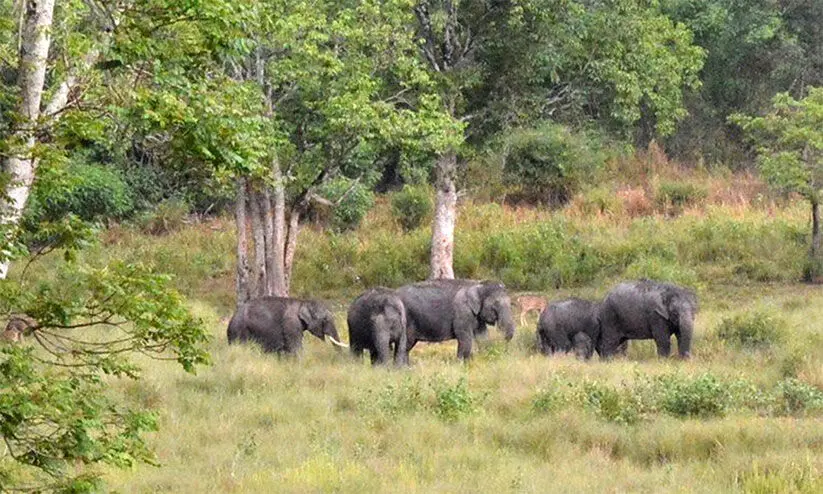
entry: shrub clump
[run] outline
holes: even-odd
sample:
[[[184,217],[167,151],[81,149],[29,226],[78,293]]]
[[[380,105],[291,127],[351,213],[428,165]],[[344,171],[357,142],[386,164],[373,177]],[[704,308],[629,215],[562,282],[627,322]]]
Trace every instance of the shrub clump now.
[[[603,167],[608,155],[597,136],[575,133],[563,125],[548,123],[535,128],[516,130],[509,135],[503,145],[502,157],[504,182],[510,189],[511,195],[515,200],[552,205],[563,205],[585,184],[594,182],[597,174]]]
[[[787,378],[777,384],[775,391],[775,395],[778,413],[794,415],[814,410],[823,410],[823,391],[796,378]]]
[[[406,185],[402,190],[394,194],[391,200],[391,210],[394,217],[400,224],[406,232],[418,228],[431,215],[433,207],[430,188],[422,186],[414,186]]]
[[[609,386],[594,382],[585,382],[580,391],[580,397],[583,405],[605,420],[612,422],[629,425],[636,424],[641,420],[643,411],[641,400],[629,389],[619,390]]]
[[[443,383],[438,383],[434,385],[435,393],[435,414],[445,421],[454,421],[458,419],[462,416],[471,414],[476,410],[477,398],[470,390],[466,378],[462,377],[455,384],[451,385]]]
[[[721,321],[716,330],[716,334],[722,341],[745,348],[755,349],[760,348],[766,348],[781,343],[785,338],[784,321],[763,309],[749,313],[741,313],[725,319]]]
[[[660,407],[665,412],[678,417],[696,417],[703,418],[723,416],[727,407],[728,394],[723,384],[713,375],[707,373],[694,378],[686,378],[674,375],[660,377],[658,383],[661,388]]]
[[[685,207],[695,204],[704,199],[708,196],[708,191],[704,188],[692,183],[684,182],[661,182],[657,188],[656,201],[659,208],[666,208],[670,207],[679,210]]]

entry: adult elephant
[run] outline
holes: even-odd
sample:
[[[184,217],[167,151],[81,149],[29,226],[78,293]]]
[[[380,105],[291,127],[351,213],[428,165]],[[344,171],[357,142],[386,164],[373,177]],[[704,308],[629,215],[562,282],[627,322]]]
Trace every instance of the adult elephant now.
[[[491,281],[458,280],[433,280],[402,286],[396,290],[406,308],[407,326],[407,350],[411,350],[418,341],[439,342],[454,339],[458,340],[457,357],[464,360],[471,358],[473,337],[487,333],[487,324],[495,324],[504,334],[507,341],[514,337],[515,325],[512,316],[510,299],[502,283]]]
[[[368,350],[372,364],[376,365],[386,363],[393,353],[394,363],[399,366],[408,365],[407,340],[406,326],[407,322],[404,304],[395,291],[387,288],[378,287],[369,290],[361,295],[351,303],[347,316],[347,320],[349,331],[349,342],[352,354],[357,357],[361,357],[364,350]]]
[[[580,358],[587,359],[592,356],[595,343],[598,339],[600,332],[600,324],[598,318],[598,303],[577,298],[571,298],[549,303],[539,317],[537,331],[538,348],[545,355],[561,352],[567,353],[572,351]]]
[[[303,331],[308,331],[323,341],[327,335],[332,343],[340,347],[348,347],[340,341],[332,314],[326,306],[319,301],[267,296],[250,300],[240,306],[228,324],[227,335],[229,344],[236,342],[256,341],[268,352],[295,354],[302,349]]]
[[[601,324],[601,334],[597,344],[598,353],[604,358],[613,355],[621,343],[634,339],[654,339],[659,357],[669,357],[671,350],[671,336],[676,335],[679,355],[683,358],[690,358],[695,315],[698,309],[697,297],[693,291],[673,284],[646,280],[620,283],[610,291],[600,306],[599,317]]]

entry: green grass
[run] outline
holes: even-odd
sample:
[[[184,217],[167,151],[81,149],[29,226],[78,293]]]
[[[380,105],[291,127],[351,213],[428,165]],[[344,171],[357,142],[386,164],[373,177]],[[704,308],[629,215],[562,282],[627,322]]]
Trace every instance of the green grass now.
[[[413,365],[408,370],[372,369],[366,361],[356,362],[310,336],[305,337],[305,351],[299,361],[262,354],[255,346],[226,346],[224,325],[213,307],[200,303],[194,308],[215,332],[211,348],[214,364],[191,377],[168,365],[148,365],[143,381],[117,387],[128,399],[160,409],[161,430],[152,437],[162,467],[141,466],[129,471],[112,470],[108,476],[109,488],[124,492],[632,492],[818,492],[823,486],[823,409],[816,405],[823,382],[823,297],[818,288],[799,285],[766,285],[758,287],[715,286],[704,298],[691,362],[656,359],[651,342],[633,343],[627,359],[605,362],[542,357],[531,350],[532,328],[524,327],[507,347],[493,334],[467,366],[456,362],[454,344],[423,345],[412,351]],[[729,303],[741,312],[767,304],[781,308],[790,340],[761,349],[745,350],[722,341],[715,333]],[[782,369],[785,359],[799,356],[794,381],[786,382]],[[337,322],[344,328],[342,311]]]
[[[718,492],[820,492],[823,488],[823,296],[819,287],[796,283],[802,274],[807,222],[805,209],[793,204],[772,211],[765,208],[715,205],[707,201],[674,217],[657,214],[632,218],[567,210],[552,212],[467,203],[462,206],[455,261],[458,276],[502,278],[513,292],[527,290],[558,299],[569,296],[600,297],[621,278],[651,276],[696,286],[701,300],[691,361],[658,360],[652,341],[633,342],[625,360],[580,362],[570,357],[546,358],[533,352],[535,315],[507,346],[493,329],[468,366],[456,362],[454,343],[416,346],[409,370],[375,369],[306,334],[304,354],[297,360],[263,354],[254,346],[228,346],[225,341],[226,320],[233,306],[233,230],[230,219],[192,226],[154,238],[125,227],[107,231],[101,245],[81,254],[97,262],[119,257],[142,262],[175,274],[175,282],[214,334],[210,347],[213,364],[191,377],[170,364],[145,361],[141,382],[112,382],[111,390],[128,401],[158,409],[161,430],[150,437],[161,466],[106,471],[108,489],[120,492]],[[357,231],[330,235],[308,227],[302,232],[292,293],[329,299],[345,339],[345,307],[363,288],[378,284],[393,286],[425,277],[428,246],[426,226],[405,233],[392,217],[386,200],[381,200]],[[774,314],[782,337],[771,337],[763,318],[745,318],[745,314]],[[47,276],[49,261],[32,270],[31,277]]]

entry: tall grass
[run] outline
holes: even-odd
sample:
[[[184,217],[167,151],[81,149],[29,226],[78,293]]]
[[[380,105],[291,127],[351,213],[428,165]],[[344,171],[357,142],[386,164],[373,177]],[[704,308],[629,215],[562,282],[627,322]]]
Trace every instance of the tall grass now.
[[[488,341],[468,366],[456,362],[454,344],[420,345],[413,352],[411,369],[372,368],[307,335],[304,354],[297,360],[263,354],[254,346],[226,346],[224,331],[213,308],[203,303],[194,307],[214,330],[213,365],[196,376],[184,375],[167,366],[148,367],[143,381],[116,387],[114,392],[160,409],[161,430],[153,438],[161,468],[141,466],[131,471],[109,471],[109,488],[122,492],[559,492],[581,491],[654,492],[665,490],[692,492],[805,492],[816,492],[823,484],[823,437],[820,381],[813,378],[823,356],[822,295],[813,288],[776,286],[764,288],[762,297],[785,309],[785,325],[810,358],[799,365],[797,378],[783,379],[780,368],[783,357],[795,350],[785,341],[768,354],[756,357],[733,346],[716,345],[711,329],[725,316],[724,304],[709,297],[698,319],[693,361],[662,360],[634,344],[627,360],[580,362],[571,357],[545,358],[521,343],[533,330],[524,328],[503,356],[486,350],[500,343]],[[723,298],[743,311],[758,306],[743,288],[730,288]],[[810,304],[794,308],[794,299],[808,299]]]

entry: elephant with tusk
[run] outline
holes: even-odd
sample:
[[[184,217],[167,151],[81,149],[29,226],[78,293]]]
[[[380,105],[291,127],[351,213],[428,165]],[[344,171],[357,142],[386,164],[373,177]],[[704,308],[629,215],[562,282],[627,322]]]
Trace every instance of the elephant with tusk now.
[[[327,337],[332,344],[340,348],[349,348],[346,344],[341,342],[334,322],[333,315],[327,307],[319,301],[267,296],[250,300],[240,306],[229,322],[227,333],[228,343],[241,342],[251,340],[258,343],[268,352],[295,354],[301,351],[303,332],[307,331],[323,341]]]

